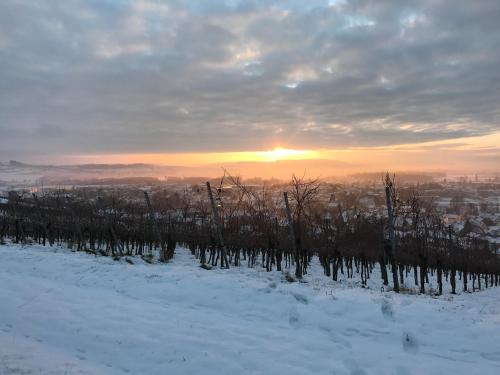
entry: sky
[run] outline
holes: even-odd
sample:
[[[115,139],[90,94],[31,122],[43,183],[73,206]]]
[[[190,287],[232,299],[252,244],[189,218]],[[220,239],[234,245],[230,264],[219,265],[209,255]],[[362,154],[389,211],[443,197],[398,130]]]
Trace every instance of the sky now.
[[[472,168],[497,168],[500,164],[500,2],[496,0],[458,0],[386,1],[338,0],[334,1],[212,0],[183,1],[125,0],[72,0],[58,1],[4,0],[0,2],[0,161],[12,159],[33,162],[69,163],[90,162],[152,162],[166,164],[244,161],[272,161],[291,158],[332,159],[358,163],[368,169],[380,165],[414,168],[444,168],[456,163]]]

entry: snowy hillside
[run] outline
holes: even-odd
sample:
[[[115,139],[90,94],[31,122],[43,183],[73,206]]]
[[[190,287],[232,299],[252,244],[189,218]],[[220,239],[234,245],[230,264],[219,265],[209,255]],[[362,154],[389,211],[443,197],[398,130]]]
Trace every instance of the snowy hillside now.
[[[500,374],[500,288],[455,296],[445,295],[437,299],[428,296],[398,295],[375,288],[371,290],[341,286],[313,270],[304,283],[283,283],[281,273],[256,269],[202,270],[187,249],[177,249],[175,259],[167,265],[150,265],[134,259],[135,264],[60,249],[29,246],[2,245],[0,252],[0,374],[310,374],[397,374]]]

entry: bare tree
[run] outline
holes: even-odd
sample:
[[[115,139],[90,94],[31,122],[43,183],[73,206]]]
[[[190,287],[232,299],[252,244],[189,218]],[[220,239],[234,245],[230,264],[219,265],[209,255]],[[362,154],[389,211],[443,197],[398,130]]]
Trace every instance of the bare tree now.
[[[293,231],[295,247],[295,263],[296,268],[295,275],[298,279],[302,278],[303,273],[306,271],[308,261],[303,242],[304,236],[304,221],[309,215],[308,210],[317,197],[321,184],[320,179],[305,179],[305,176],[300,178],[294,175],[293,174],[290,186],[290,194],[295,203],[292,221],[293,227]]]
[[[399,291],[399,284],[397,272],[396,257],[396,246],[395,227],[394,204],[396,200],[396,193],[395,191],[394,176],[393,176],[392,180],[388,172],[385,178],[385,188],[388,218],[389,243],[387,247],[389,258],[391,265],[393,277],[394,290],[397,294]]]

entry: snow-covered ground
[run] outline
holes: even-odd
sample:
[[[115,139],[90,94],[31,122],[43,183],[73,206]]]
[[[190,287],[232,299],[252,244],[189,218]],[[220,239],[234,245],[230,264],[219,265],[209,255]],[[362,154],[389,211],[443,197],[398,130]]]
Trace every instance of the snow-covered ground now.
[[[416,295],[402,295],[335,284],[316,270],[306,277],[307,283],[286,283],[279,272],[268,273],[261,269],[235,268],[228,270],[202,270],[187,249],[177,249],[175,258],[171,263],[150,265],[134,258],[135,264],[60,249],[18,245],[0,245],[0,374],[306,374],[397,374],[500,374],[500,288],[469,294],[436,298]]]

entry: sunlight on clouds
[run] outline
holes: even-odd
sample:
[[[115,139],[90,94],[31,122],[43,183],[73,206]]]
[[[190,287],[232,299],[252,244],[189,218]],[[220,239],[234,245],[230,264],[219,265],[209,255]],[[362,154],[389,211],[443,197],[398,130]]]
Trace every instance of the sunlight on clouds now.
[[[328,2],[328,6],[331,7],[339,7],[346,4],[347,0],[329,0]]]
[[[315,69],[309,66],[302,65],[293,68],[292,70],[287,73],[285,86],[289,88],[295,88],[303,82],[306,81],[310,81],[318,79],[318,75]]]
[[[419,151],[424,150],[429,151],[429,149],[441,149],[446,148],[447,150],[462,151],[478,151],[483,149],[498,148],[500,144],[500,132],[496,132],[488,135],[473,137],[467,137],[437,141],[424,142],[420,143],[376,147],[366,148],[358,148],[358,150],[396,151]]]
[[[402,27],[407,29],[409,28],[413,28],[419,25],[420,24],[424,24],[428,21],[427,20],[426,16],[422,13],[414,12],[410,12],[409,14],[401,18],[400,22]]]
[[[232,49],[233,57],[233,61],[240,62],[256,61],[257,60],[261,57],[261,54],[259,50],[256,46],[249,45],[245,45],[243,46],[233,47]]]
[[[351,28],[364,27],[371,27],[376,25],[375,21],[365,16],[361,15],[358,15],[354,16],[345,16],[346,23],[345,28],[347,29]]]
[[[334,130],[337,133],[343,134],[347,134],[351,132],[351,127],[345,125],[339,124],[331,124],[327,126],[329,127],[329,128]]]
[[[323,68],[323,71],[330,74],[333,74],[339,71],[340,71],[340,63],[338,59],[334,58],[335,59],[332,59],[325,64]]]
[[[402,124],[404,125],[400,125],[399,128],[399,129],[404,130],[411,130],[413,128],[413,124]]]

